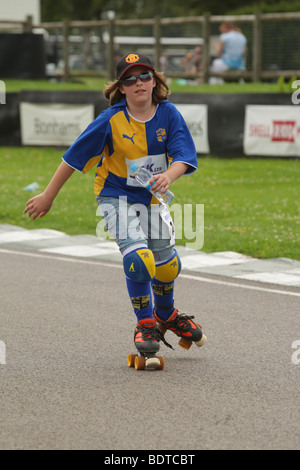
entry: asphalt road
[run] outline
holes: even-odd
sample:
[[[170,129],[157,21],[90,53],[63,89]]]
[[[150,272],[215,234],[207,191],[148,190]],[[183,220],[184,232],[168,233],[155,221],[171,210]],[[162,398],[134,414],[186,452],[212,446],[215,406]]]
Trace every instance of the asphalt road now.
[[[0,364],[0,449],[17,449],[193,450],[210,449],[300,449],[300,390],[299,383],[300,365],[291,359],[300,357],[291,345],[300,338],[299,310],[300,290],[244,281],[228,282],[228,278],[182,273],[176,284],[177,305],[182,312],[193,314],[202,325],[209,342],[202,348],[192,347],[188,352],[180,348],[174,335],[169,332],[167,338],[174,346],[175,352],[161,345],[166,364],[164,371],[136,371],[127,367],[127,354],[135,351],[133,343],[134,317],[127,294],[121,264],[61,257],[25,251],[18,253],[3,250],[0,254],[0,343],[5,364]]]

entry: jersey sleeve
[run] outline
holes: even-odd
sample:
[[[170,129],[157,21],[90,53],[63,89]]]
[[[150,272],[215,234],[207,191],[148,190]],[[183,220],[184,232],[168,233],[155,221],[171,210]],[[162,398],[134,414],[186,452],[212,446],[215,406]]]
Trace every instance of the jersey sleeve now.
[[[180,113],[174,105],[170,102],[169,113],[169,133],[167,147],[168,157],[170,164],[177,162],[182,162],[188,165],[188,169],[186,171],[186,175],[194,173],[198,167],[196,148],[188,127],[185,121]]]
[[[101,113],[83,132],[68,149],[63,156],[63,161],[76,170],[83,173],[88,172],[93,167],[98,164],[102,157],[105,146],[110,144],[111,129],[109,121],[108,110]]]

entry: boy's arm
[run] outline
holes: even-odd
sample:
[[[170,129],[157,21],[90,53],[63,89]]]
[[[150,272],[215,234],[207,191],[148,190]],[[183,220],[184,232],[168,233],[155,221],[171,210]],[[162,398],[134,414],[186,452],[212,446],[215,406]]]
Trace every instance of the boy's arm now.
[[[60,165],[56,171],[54,175],[44,192],[30,199],[26,204],[25,208],[24,213],[28,213],[28,216],[35,220],[38,216],[43,217],[50,210],[53,202],[60,189],[73,173],[74,169],[68,165],[63,161]]]
[[[183,175],[186,171],[189,166],[188,164],[181,162],[174,162],[166,171],[160,174],[156,175],[151,178],[150,183],[151,185],[155,180],[156,182],[151,189],[155,191],[159,191],[164,192],[168,189],[171,183]]]

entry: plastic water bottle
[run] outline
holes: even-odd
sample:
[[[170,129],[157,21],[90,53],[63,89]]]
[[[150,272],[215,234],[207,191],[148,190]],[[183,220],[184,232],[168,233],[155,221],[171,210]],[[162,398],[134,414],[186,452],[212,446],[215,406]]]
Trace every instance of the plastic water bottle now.
[[[37,191],[35,190],[39,189],[39,183],[35,182],[34,182],[30,184],[25,187],[24,190],[29,191]]]
[[[153,175],[145,168],[141,166],[140,167],[136,164],[131,165],[131,170],[134,172],[136,180],[143,186],[151,192],[162,204],[166,205],[170,203],[174,197],[174,194],[170,191],[168,190],[164,193],[160,193],[159,191],[155,192],[151,190],[151,187],[156,183],[154,182],[151,186],[150,183],[149,183]]]

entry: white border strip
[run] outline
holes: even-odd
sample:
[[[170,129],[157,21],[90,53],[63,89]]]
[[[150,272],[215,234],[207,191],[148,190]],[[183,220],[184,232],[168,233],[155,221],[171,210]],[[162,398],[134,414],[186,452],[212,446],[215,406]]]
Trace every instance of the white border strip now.
[[[181,278],[193,280],[200,282],[204,282],[213,284],[229,286],[237,288],[241,288],[251,290],[259,291],[276,294],[293,296],[300,297],[300,293],[276,289],[273,289],[250,285],[241,284],[227,281],[219,280],[182,273],[180,275]],[[100,260],[95,261],[89,260],[84,260],[76,258],[68,258],[57,256],[49,255],[45,255],[38,253],[25,252],[5,249],[0,249],[0,253],[10,254],[33,257],[43,259],[57,260],[61,261],[77,263],[85,264],[90,265],[99,265],[107,267],[123,269],[123,265],[120,263],[115,264],[107,262],[103,262]]]
[[[275,289],[266,288],[257,286],[241,284],[227,281],[224,281],[207,278],[200,277],[187,274],[180,274],[180,278],[181,277],[188,279],[211,283],[216,284],[229,286],[234,287],[242,288],[252,290],[260,291],[278,294],[295,296],[300,298],[300,293]]]

